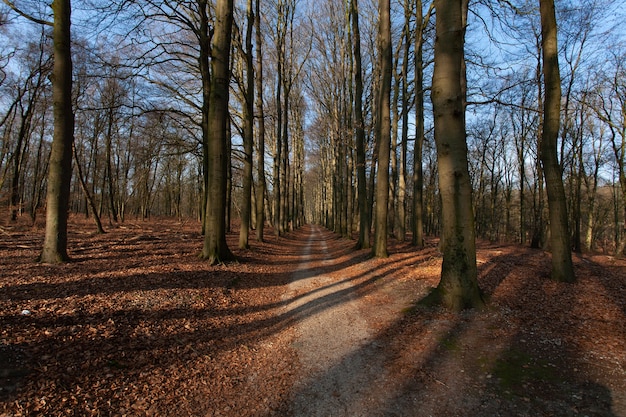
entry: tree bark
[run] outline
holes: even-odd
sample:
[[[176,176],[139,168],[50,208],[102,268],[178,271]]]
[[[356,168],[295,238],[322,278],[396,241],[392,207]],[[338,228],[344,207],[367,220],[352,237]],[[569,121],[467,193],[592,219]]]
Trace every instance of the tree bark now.
[[[362,59],[361,54],[358,0],[352,0],[351,6],[351,16],[353,28],[354,58],[354,74],[355,88],[354,105],[356,124],[356,134],[355,138],[356,144],[357,197],[358,201],[359,225],[359,237],[356,247],[359,249],[369,249],[371,245],[370,242],[370,212],[368,206],[365,148],[365,125],[363,113],[363,103],[362,101],[363,91]]]
[[[53,81],[53,101],[54,129],[50,160],[48,179],[46,221],[45,237],[42,251],[39,260],[46,263],[61,263],[69,260],[67,249],[67,225],[72,169],[72,148],[74,140],[74,116],[72,106],[72,68],[71,45],[71,0],[53,0],[52,7],[54,16],[53,35],[54,60],[52,77]]]
[[[255,8],[256,12],[255,21],[256,50],[257,54],[256,61],[256,87],[258,119],[257,146],[257,178],[256,217],[256,239],[260,242],[264,242],[264,232],[265,212],[264,207],[266,187],[265,178],[265,128],[263,94],[263,77],[262,36],[260,22],[260,0],[256,0]]]
[[[557,141],[560,125],[560,109],[561,91],[558,59],[557,30],[554,4],[554,0],[540,0],[540,5],[542,36],[543,70],[545,90],[543,130],[541,141],[541,159],[546,182],[550,222],[550,239],[552,255],[552,279],[563,282],[573,282],[575,278],[571,255],[571,249],[565,193],[563,185],[561,168],[557,156]]]
[[[405,12],[404,45],[403,52],[402,75],[401,104],[402,108],[401,112],[402,126],[401,143],[398,179],[398,210],[397,215],[398,221],[396,237],[401,241],[406,240],[406,187],[407,165],[408,137],[408,133],[409,129],[408,125],[409,113],[409,87],[408,82],[409,60],[411,37],[410,22],[412,13],[411,8],[412,0],[405,0],[404,8]]]
[[[201,123],[202,135],[202,155],[203,195],[201,208],[202,234],[206,236],[207,224],[207,220],[206,215],[208,210],[207,203],[210,199],[209,192],[209,151],[208,147],[209,141],[209,116],[211,85],[210,51],[212,39],[210,34],[207,10],[208,6],[208,0],[198,0],[199,26],[198,32],[199,48],[199,63],[200,75],[202,86],[202,102],[201,115],[202,119]]]
[[[474,219],[471,194],[472,190],[468,167],[465,127],[464,91],[463,86],[464,34],[462,0],[435,0],[436,14],[435,66],[433,75],[431,96],[433,105],[438,164],[439,184],[442,201],[442,242],[443,261],[440,281],[438,287],[431,295],[436,301],[453,310],[478,307],[484,304],[477,280]]]
[[[374,257],[387,257],[387,223],[389,192],[389,173],[391,129],[390,101],[391,97],[392,65],[391,30],[390,13],[390,0],[379,0],[379,30],[381,81],[377,110],[378,114],[378,137],[379,141],[378,158],[378,172],[376,188],[376,208],[375,231],[373,253]]]
[[[424,37],[423,33],[425,26],[430,17],[430,10],[425,20],[422,9],[423,5],[421,0],[416,0],[416,24],[415,47],[415,104],[416,108],[415,121],[416,126],[413,162],[413,210],[412,233],[412,244],[418,248],[424,248],[424,214],[423,191],[423,170],[422,165],[423,157],[424,127],[424,105],[423,72],[424,68],[423,61],[423,41]]]
[[[252,36],[254,23],[253,0],[248,0],[247,5],[248,22],[247,23],[245,45],[246,75],[246,88],[244,96],[244,117],[243,138],[244,160],[242,190],[243,194],[242,198],[241,221],[239,241],[239,248],[244,249],[249,248],[248,239],[251,222],[251,209],[252,177],[254,114],[254,72],[253,57]]]
[[[233,0],[218,0],[215,9],[215,27],[211,47],[211,63],[212,71],[210,95],[210,104],[208,114],[208,174],[209,180],[207,196],[206,230],[202,254],[202,258],[207,259],[212,265],[228,260],[233,257],[227,245],[226,238],[226,217],[227,171],[228,146],[229,102],[229,84],[230,76],[229,63],[233,17]]]

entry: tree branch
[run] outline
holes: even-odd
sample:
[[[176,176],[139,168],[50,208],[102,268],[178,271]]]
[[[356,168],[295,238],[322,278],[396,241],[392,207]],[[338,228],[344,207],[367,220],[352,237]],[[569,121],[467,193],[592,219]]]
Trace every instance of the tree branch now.
[[[33,22],[40,24],[49,26],[53,26],[53,23],[48,21],[36,18],[24,12],[15,5],[12,1],[8,0],[3,0],[5,4],[11,8],[14,11],[21,16]]]

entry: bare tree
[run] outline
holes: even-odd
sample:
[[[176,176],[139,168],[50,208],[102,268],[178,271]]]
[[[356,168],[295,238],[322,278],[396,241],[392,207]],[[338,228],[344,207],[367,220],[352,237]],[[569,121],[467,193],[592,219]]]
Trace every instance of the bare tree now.
[[[361,40],[359,24],[359,15],[358,0],[351,0],[350,5],[351,5],[350,12],[352,23],[353,39],[354,49],[353,53],[355,90],[354,95],[355,127],[357,186],[357,191],[359,222],[359,237],[356,247],[360,249],[370,249],[370,215],[368,207],[367,198],[366,160],[365,139],[365,121],[363,113],[363,77],[361,47]]]
[[[387,242],[387,223],[389,192],[389,169],[390,157],[391,123],[390,107],[391,103],[392,61],[390,5],[389,0],[379,0],[379,37],[381,81],[377,107],[378,117],[377,136],[379,140],[378,149],[378,173],[376,187],[376,198],[375,231],[373,250],[373,255],[377,257],[388,257]]]
[[[255,6],[256,14],[255,18],[256,68],[256,104],[258,121],[257,134],[257,174],[256,197],[256,239],[261,242],[264,240],[265,204],[266,183],[265,176],[265,118],[263,94],[263,47],[261,27],[260,0],[256,0]]]
[[[540,6],[542,30],[543,71],[545,87],[544,115],[541,145],[541,158],[545,175],[550,217],[550,237],[552,256],[552,279],[565,282],[573,282],[575,278],[572,261],[570,240],[565,193],[563,185],[561,168],[557,156],[557,138],[559,133],[561,90],[558,59],[557,30],[555,11],[553,0],[540,0]]]
[[[69,260],[67,249],[67,220],[68,216],[70,187],[72,174],[72,150],[74,139],[74,115],[72,107],[72,67],[71,44],[71,0],[53,0],[52,7],[54,16],[53,33],[54,62],[52,75],[53,81],[54,134],[51,152],[48,179],[45,240],[40,257],[40,262],[53,263],[65,262]]]
[[[230,122],[228,105],[229,97],[231,34],[233,22],[233,0],[218,0],[216,5],[214,33],[211,44],[211,61],[212,75],[210,89],[208,118],[207,122],[209,135],[207,147],[209,173],[208,178],[206,225],[204,244],[201,256],[212,264],[230,260],[233,256],[226,242],[226,193],[228,146],[228,126]]]
[[[241,221],[239,241],[239,248],[246,249],[249,247],[248,239],[251,223],[251,219],[252,201],[251,203],[252,191],[253,136],[254,128],[254,81],[253,43],[252,38],[255,19],[253,9],[253,0],[248,0],[247,5],[247,19],[245,39],[245,45],[243,48],[242,54],[245,61],[246,75],[246,80],[243,95],[243,144],[244,158],[242,191],[243,193],[241,207]]]
[[[442,202],[442,244],[443,260],[440,283],[431,295],[433,301],[440,302],[448,308],[455,310],[482,306],[484,302],[477,281],[474,217],[472,207],[472,190],[468,167],[465,125],[465,97],[463,91],[464,31],[463,0],[435,0],[436,18],[435,64],[433,76],[431,97],[433,105],[439,176],[439,185]]]

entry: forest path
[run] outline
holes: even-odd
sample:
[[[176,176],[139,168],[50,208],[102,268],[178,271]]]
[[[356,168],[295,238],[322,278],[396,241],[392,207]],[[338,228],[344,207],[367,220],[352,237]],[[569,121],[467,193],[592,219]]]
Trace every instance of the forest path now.
[[[327,240],[333,238],[332,233],[312,224],[308,240],[303,249],[302,259],[292,278],[284,297],[288,314],[292,313],[300,318],[295,327],[296,333],[293,345],[299,357],[302,373],[294,389],[291,410],[294,416],[373,416],[372,411],[381,407],[381,402],[386,403],[384,387],[389,383],[384,364],[385,357],[383,348],[376,340],[369,322],[390,323],[408,302],[401,299],[386,306],[370,306],[359,291],[373,286],[372,276],[363,268],[342,268],[342,262],[348,263],[337,250],[329,251]],[[333,246],[345,249],[345,245],[353,242],[333,242]],[[396,413],[383,413],[388,416]]]

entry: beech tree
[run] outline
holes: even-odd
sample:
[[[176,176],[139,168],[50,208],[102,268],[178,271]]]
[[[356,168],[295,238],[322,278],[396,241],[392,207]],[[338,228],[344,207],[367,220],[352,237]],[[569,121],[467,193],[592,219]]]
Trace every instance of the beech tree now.
[[[208,173],[208,186],[206,206],[206,228],[203,248],[201,256],[214,264],[232,259],[232,254],[226,242],[226,192],[228,147],[229,101],[230,67],[231,34],[233,22],[233,0],[218,0],[215,9],[215,23],[214,32],[211,43],[211,77],[209,101],[209,108],[207,122],[209,136],[207,145]]]
[[[425,136],[424,83],[424,65],[423,50],[426,28],[429,22],[434,5],[432,1],[425,17],[423,13],[423,4],[422,0],[416,0],[415,10],[416,28],[414,54],[414,65],[415,113],[415,139],[413,155],[413,209],[412,232],[412,244],[421,249],[424,245],[424,176],[422,164],[423,160],[423,147]]]
[[[571,255],[570,235],[568,225],[567,209],[561,169],[557,155],[557,139],[560,127],[560,112],[561,90],[558,59],[557,30],[555,11],[553,0],[540,0],[540,4],[542,35],[543,69],[545,89],[544,114],[541,147],[541,158],[545,175],[550,217],[550,237],[552,257],[552,279],[559,281],[570,282],[575,280]]]
[[[54,0],[51,5],[53,16],[53,22],[48,22],[42,19],[30,16],[8,0],[4,0],[6,4],[19,14],[37,23],[52,26],[54,62],[52,72],[52,92],[54,123],[54,132],[49,165],[47,195],[45,239],[39,261],[46,263],[61,263],[69,260],[67,249],[67,223],[72,172],[72,149],[74,138],[74,115],[72,107],[72,68],[71,45],[71,0]]]
[[[253,9],[253,0],[247,0],[247,21],[246,25],[245,38],[240,48],[241,54],[245,64],[245,80],[242,87],[243,126],[242,130],[243,146],[243,168],[242,191],[241,214],[241,222],[239,238],[239,248],[246,249],[249,247],[248,238],[251,225],[252,205],[253,155],[254,109],[254,101],[255,97],[254,88],[255,81],[253,55],[253,41],[252,37],[253,33],[255,19]]]
[[[377,257],[388,257],[387,236],[388,230],[387,221],[389,194],[389,176],[391,129],[391,117],[390,110],[391,100],[392,62],[391,29],[390,4],[389,0],[379,0],[379,38],[381,79],[378,96],[377,111],[378,167],[376,193],[375,232],[373,250],[373,255]]]
[[[355,83],[354,102],[355,126],[356,165],[357,179],[357,192],[359,223],[359,235],[356,247],[359,249],[370,249],[370,214],[368,209],[367,196],[366,160],[365,139],[365,121],[363,113],[363,76],[361,50],[361,40],[359,22],[359,15],[358,0],[351,0],[350,5],[350,15],[352,23],[353,41],[354,83]]]
[[[70,27],[71,23],[71,0],[53,0],[52,7],[54,15],[53,34],[54,61],[52,78],[53,82],[54,134],[51,151],[48,179],[45,239],[39,261],[50,263],[67,262],[69,258],[67,251],[67,223],[72,172],[72,148],[74,140],[74,116],[72,108],[72,72],[71,39]]]
[[[477,278],[474,218],[472,207],[472,189],[468,168],[463,85],[464,35],[463,0],[435,0],[436,18],[435,63],[433,74],[431,99],[433,106],[439,177],[439,186],[442,202],[442,225],[441,248],[443,255],[441,278],[438,286],[430,296],[436,302],[440,302],[448,308],[455,310],[482,306],[484,302],[478,285]]]
[[[256,93],[257,125],[257,174],[256,197],[256,237],[258,242],[263,242],[264,238],[265,208],[265,195],[266,191],[265,168],[265,118],[263,92],[263,39],[261,29],[260,0],[255,0],[255,37],[256,59]]]

